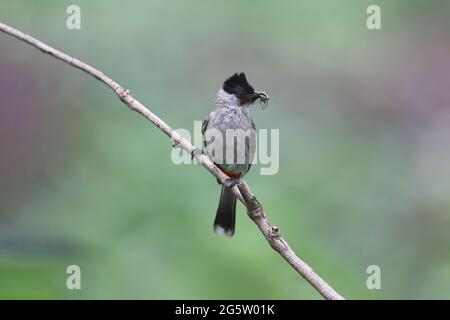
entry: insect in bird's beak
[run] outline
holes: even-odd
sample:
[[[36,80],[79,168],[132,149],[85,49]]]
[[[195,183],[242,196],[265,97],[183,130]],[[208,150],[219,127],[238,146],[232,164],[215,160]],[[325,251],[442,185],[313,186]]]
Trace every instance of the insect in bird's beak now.
[[[261,105],[263,110],[267,107],[269,99],[270,99],[269,95],[264,91],[256,91],[255,93],[258,97],[260,100]]]

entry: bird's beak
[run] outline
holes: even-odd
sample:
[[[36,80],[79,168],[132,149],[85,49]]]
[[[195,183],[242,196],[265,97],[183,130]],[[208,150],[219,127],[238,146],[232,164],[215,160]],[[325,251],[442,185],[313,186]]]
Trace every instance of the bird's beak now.
[[[255,91],[255,95],[262,101],[260,102],[266,103],[270,98],[268,94],[266,92],[262,91]]]

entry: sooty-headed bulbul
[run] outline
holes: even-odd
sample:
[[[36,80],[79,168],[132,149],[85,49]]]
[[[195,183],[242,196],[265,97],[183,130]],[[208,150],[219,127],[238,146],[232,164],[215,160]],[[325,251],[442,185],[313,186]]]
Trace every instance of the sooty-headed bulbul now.
[[[203,122],[202,129],[204,145],[209,156],[214,162],[229,178],[229,186],[235,185],[249,170],[254,157],[256,140],[256,131],[254,123],[251,117],[249,107],[258,101],[266,104],[270,97],[263,91],[256,91],[248,82],[244,73],[237,73],[225,80],[217,94],[215,102],[215,109],[209,114],[207,119]],[[223,185],[219,204],[214,222],[214,233],[232,237],[235,230],[235,217],[236,199],[228,186]]]

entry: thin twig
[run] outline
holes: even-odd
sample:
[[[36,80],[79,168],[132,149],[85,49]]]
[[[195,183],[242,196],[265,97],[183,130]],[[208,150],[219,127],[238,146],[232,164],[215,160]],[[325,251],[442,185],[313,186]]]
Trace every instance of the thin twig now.
[[[130,109],[142,115],[172,139],[176,145],[193,155],[199,164],[203,166],[223,184],[227,184],[227,176],[205,155],[200,152],[195,152],[196,148],[185,138],[174,130],[166,123],[137,100],[133,98],[129,91],[125,89],[113,80],[95,68],[51,47],[44,43],[7,25],[0,23],[0,31],[10,35],[37,48],[43,52],[87,73],[105,84],[114,91],[123,103],[127,105]],[[345,299],[340,295],[295,254],[288,244],[282,237],[278,228],[270,224],[265,215],[263,208],[244,181],[241,181],[238,185],[232,187],[232,192],[247,208],[248,215],[258,227],[272,248],[276,251],[304,278],[326,299],[337,300]]]

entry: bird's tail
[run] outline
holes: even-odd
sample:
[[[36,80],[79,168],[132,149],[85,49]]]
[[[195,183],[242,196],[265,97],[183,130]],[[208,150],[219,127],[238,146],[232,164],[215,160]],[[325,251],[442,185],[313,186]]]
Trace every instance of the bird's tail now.
[[[235,216],[236,202],[236,198],[228,187],[222,186],[221,196],[214,223],[214,231],[216,234],[229,236],[229,237],[233,236],[235,229]]]

